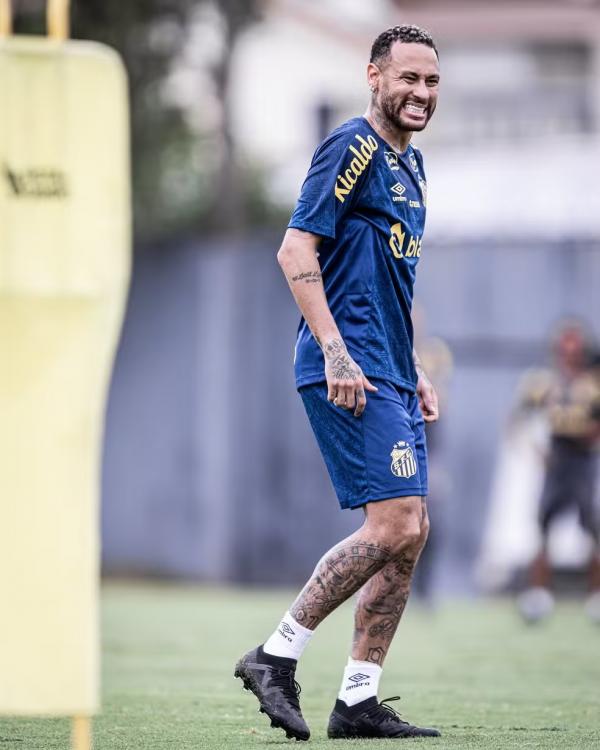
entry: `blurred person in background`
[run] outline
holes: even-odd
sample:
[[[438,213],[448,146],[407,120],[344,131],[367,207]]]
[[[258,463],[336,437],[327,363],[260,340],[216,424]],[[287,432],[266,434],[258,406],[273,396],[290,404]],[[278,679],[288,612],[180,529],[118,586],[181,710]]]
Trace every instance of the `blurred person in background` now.
[[[413,132],[424,130],[436,107],[439,79],[438,55],[431,35],[415,26],[399,26],[383,32],[374,42],[366,74],[372,97],[365,116],[353,118],[329,135],[316,151],[278,257],[302,316],[296,348],[296,382],[342,508],[363,508],[365,519],[360,529],[326,553],[317,564],[314,573],[267,641],[242,657],[234,672],[258,698],[261,710],[290,737],[306,740],[310,734],[301,712],[295,675],[296,663],[320,622],[359,589],[352,650],[329,722],[328,736],[334,738],[439,736],[439,731],[412,726],[376,696],[382,667],[408,597],[414,568],[428,536],[427,469],[424,423],[438,419],[437,396],[413,348],[411,312],[416,266],[420,257],[425,217],[426,184],[421,153],[410,144]]]
[[[593,543],[589,564],[589,596],[586,607],[591,618],[600,623],[600,517],[597,506],[597,480],[598,447],[600,443],[600,370],[597,353],[593,354],[583,327],[577,322],[570,321],[561,325],[553,340],[554,370],[544,378],[536,377],[533,389],[524,393],[524,401],[545,412],[550,432],[543,487],[539,507],[538,520],[541,537],[541,546],[527,573],[528,587],[518,598],[519,611],[528,622],[537,622],[552,612],[554,600],[551,590],[552,571],[548,551],[549,532],[555,519],[571,509],[577,509],[579,523]]]

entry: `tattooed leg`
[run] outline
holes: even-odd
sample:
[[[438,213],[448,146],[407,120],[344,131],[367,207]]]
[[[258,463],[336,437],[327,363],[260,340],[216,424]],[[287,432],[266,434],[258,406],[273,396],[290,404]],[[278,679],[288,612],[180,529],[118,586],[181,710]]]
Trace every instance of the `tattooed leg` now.
[[[419,531],[423,527],[421,498],[413,497],[383,501],[367,506],[365,523],[359,530],[326,553],[317,565],[312,576],[289,610],[296,621],[309,629],[314,629],[334,610],[406,549],[413,547],[420,538]]]
[[[364,661],[370,661],[382,666],[402,615],[410,592],[410,585],[415,566],[426,541],[428,528],[428,522],[425,509],[421,535],[416,544],[399,553],[365,584],[360,593],[355,612],[355,628],[353,641],[352,658]]]
[[[298,623],[312,630],[335,609],[345,601],[392,559],[392,548],[375,541],[370,541],[365,531],[361,529],[328,551],[318,563],[312,576],[298,596],[290,609],[290,613]]]

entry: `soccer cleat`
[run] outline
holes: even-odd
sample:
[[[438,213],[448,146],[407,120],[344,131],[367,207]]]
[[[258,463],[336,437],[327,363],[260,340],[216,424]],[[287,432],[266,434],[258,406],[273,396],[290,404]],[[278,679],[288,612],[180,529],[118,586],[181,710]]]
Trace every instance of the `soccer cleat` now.
[[[309,740],[310,731],[302,715],[299,703],[300,686],[295,680],[296,660],[274,656],[264,652],[261,645],[242,657],[235,667],[234,676],[242,679],[245,689],[254,693],[260,704],[259,711],[266,714],[271,720],[271,726],[283,728],[288,738],[299,740]]]
[[[401,699],[397,696],[378,702],[376,697],[372,697],[352,706],[348,706],[341,700],[337,700],[330,718],[327,733],[329,738],[334,739],[365,738],[396,738],[419,737],[437,737],[441,735],[437,729],[416,727],[403,720],[397,712],[385,702]]]

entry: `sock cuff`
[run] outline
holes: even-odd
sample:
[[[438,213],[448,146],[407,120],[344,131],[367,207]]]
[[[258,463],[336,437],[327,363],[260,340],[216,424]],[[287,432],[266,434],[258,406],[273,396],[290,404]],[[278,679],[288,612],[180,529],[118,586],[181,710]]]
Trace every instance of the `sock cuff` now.
[[[356,660],[349,656],[347,663],[347,667],[352,667],[357,668],[368,669],[372,671],[376,674],[382,672],[382,667],[372,662],[365,661],[361,660]]]
[[[295,629],[298,634],[309,637],[315,632],[307,628],[302,625],[295,620],[288,610],[286,612],[283,618],[285,620]]]

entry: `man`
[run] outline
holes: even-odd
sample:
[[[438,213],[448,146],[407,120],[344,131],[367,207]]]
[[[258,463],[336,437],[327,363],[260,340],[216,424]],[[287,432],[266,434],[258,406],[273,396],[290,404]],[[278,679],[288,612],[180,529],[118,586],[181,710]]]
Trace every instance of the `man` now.
[[[385,658],[409,594],[412,573],[428,534],[426,457],[424,422],[438,419],[437,397],[413,350],[411,311],[416,265],[419,259],[425,216],[426,186],[421,153],[410,145],[412,133],[424,129],[436,107],[439,79],[438,55],[430,34],[414,26],[399,26],[383,32],[374,42],[366,76],[372,97],[365,116],[352,119],[330,134],[317,150],[277,258],[303,316],[299,329],[295,363],[297,384],[342,508],[364,508],[364,525],[324,555],[313,574],[269,639],[240,659],[234,672],[257,697],[262,711],[290,737],[307,740],[310,733],[299,708],[299,687],[294,679],[296,663],[318,624],[358,590],[353,647],[327,731],[331,738],[439,736],[437,730],[420,728],[403,721],[393,709],[377,701],[377,688]]]
[[[555,520],[570,509],[577,509],[580,525],[593,543],[589,561],[589,597],[586,608],[591,618],[600,623],[600,515],[595,503],[598,459],[598,448],[600,444],[600,381],[597,363],[590,359],[590,345],[583,327],[577,321],[568,321],[559,328],[553,340],[554,371],[547,374],[541,383],[539,373],[535,380],[529,376],[521,406],[543,411],[547,418],[550,436],[546,462],[544,483],[539,507],[538,520],[541,538],[541,548],[528,569],[528,588],[519,595],[518,606],[523,619],[534,624],[551,614],[555,599],[550,591],[552,575],[548,552],[549,532]]]

